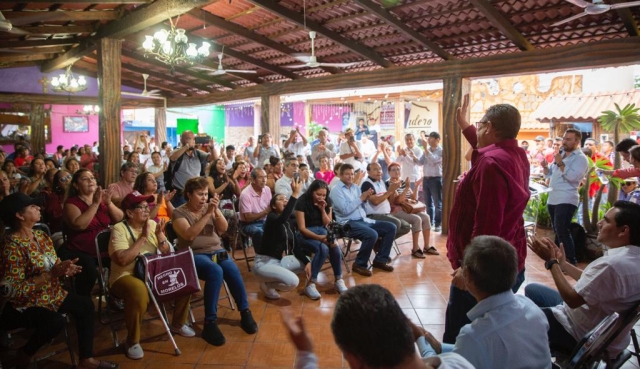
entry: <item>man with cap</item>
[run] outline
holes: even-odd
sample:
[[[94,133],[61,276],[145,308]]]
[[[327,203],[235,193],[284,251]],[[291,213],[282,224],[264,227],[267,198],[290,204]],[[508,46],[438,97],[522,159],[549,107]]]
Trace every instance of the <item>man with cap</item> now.
[[[629,177],[623,183],[622,181],[618,199],[619,200],[632,202],[640,205],[640,189],[638,189],[638,181],[636,177]]]
[[[344,133],[346,140],[340,146],[340,159],[346,164],[351,164],[356,171],[362,170],[363,163],[362,144],[358,141],[355,140],[354,131],[352,128],[348,128]]]
[[[434,131],[429,134],[427,140],[423,140],[422,146],[425,154],[421,157],[419,162],[423,165],[423,188],[424,198],[427,208],[427,213],[434,222],[434,232],[441,232],[442,210],[442,174],[443,148],[439,145],[440,139],[440,134]]]
[[[540,135],[535,138],[536,147],[531,149],[530,151],[530,155],[537,161],[535,162],[539,162],[545,158],[545,139],[546,138],[541,135]]]

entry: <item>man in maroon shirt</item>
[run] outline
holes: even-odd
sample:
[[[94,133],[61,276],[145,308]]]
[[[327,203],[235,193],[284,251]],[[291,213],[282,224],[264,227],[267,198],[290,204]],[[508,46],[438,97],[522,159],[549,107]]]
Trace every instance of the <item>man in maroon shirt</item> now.
[[[518,277],[512,290],[517,291],[524,279],[524,266],[527,249],[523,218],[523,213],[530,196],[529,185],[530,166],[525,151],[519,146],[516,139],[521,123],[520,114],[516,108],[507,104],[499,104],[490,107],[476,126],[469,124],[466,119],[469,105],[469,96],[465,95],[462,108],[458,108],[457,121],[465,137],[473,149],[471,158],[472,168],[459,183],[450,217],[447,244],[447,256],[455,272],[450,290],[450,296],[446,314],[445,330],[443,342],[454,343],[461,327],[471,322],[466,315],[477,302],[469,292],[465,291],[460,269],[464,250],[474,237],[482,235],[495,235],[503,238],[515,247],[518,257]]]

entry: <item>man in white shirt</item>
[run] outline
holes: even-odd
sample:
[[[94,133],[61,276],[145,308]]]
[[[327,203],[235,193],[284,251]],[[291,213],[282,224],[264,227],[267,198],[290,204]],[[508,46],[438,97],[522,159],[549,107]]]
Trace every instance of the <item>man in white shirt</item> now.
[[[405,134],[405,140],[406,148],[398,147],[398,161],[402,167],[402,173],[401,178],[405,179],[408,177],[413,185],[420,176],[420,160],[422,156],[422,151],[416,145],[415,138],[412,133]]]
[[[427,208],[427,213],[434,222],[434,232],[441,232],[442,210],[442,174],[443,148],[439,146],[440,136],[438,132],[431,132],[425,141],[423,140],[422,145],[424,150],[424,154],[420,160],[420,164],[423,165],[423,176],[424,174],[423,187],[424,198]]]
[[[361,190],[363,193],[372,189],[373,193],[364,204],[364,209],[367,217],[372,219],[391,222],[395,224],[397,229],[395,239],[398,239],[411,231],[411,225],[407,222],[391,215],[391,205],[389,199],[400,186],[400,182],[396,182],[390,183],[388,190],[386,185],[382,180],[382,171],[380,165],[376,163],[371,163],[367,165],[367,177],[361,185]]]
[[[285,164],[284,173],[282,177],[276,181],[275,188],[275,193],[284,195],[288,199],[290,198],[293,192],[292,185],[293,178],[299,173],[299,165],[298,161],[294,158],[285,159]]]
[[[362,153],[362,146],[361,142],[356,141],[354,135],[353,129],[349,128],[344,132],[345,140],[340,146],[340,159],[346,164],[351,164],[356,171],[363,170],[363,161],[364,157]]]
[[[311,152],[311,156],[312,164],[317,171],[320,167],[319,157],[324,155],[330,159],[333,159],[336,155],[335,149],[335,145],[328,141],[328,131],[325,129],[321,129],[318,133],[318,137],[319,143],[312,147]]]
[[[562,243],[559,249],[549,238],[540,239],[534,238],[530,243],[530,248],[545,261],[545,268],[551,272],[558,291],[542,285],[533,283],[526,286],[525,295],[542,308],[549,322],[549,342],[551,346],[561,348],[570,352],[580,339],[606,317],[615,312],[622,314],[627,312],[640,301],[640,223],[640,205],[625,201],[617,201],[598,224],[599,230],[597,240],[608,248],[605,255],[591,262],[583,271],[567,261]],[[630,338],[629,327],[622,333],[609,345],[608,352],[613,359],[628,346]],[[573,286],[567,281],[566,274],[578,282]]]
[[[308,142],[306,138],[301,133],[298,126],[295,130],[291,130],[289,137],[285,142],[284,148],[291,152],[296,156],[301,155],[305,157],[308,155]]]
[[[362,145],[362,153],[366,162],[368,163],[377,150],[372,140],[369,139],[368,135],[362,135],[361,143]]]

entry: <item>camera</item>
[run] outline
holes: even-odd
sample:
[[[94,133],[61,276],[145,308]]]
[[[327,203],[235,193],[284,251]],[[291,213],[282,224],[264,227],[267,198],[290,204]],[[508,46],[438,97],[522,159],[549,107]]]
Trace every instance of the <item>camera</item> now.
[[[341,237],[350,231],[350,226],[346,223],[342,224],[335,221],[331,221],[327,226],[327,234],[326,236],[328,245],[335,245],[337,237]]]
[[[207,135],[205,136],[196,136],[195,139],[195,143],[198,144],[203,144],[201,145],[207,144],[210,142],[211,138],[211,136]]]

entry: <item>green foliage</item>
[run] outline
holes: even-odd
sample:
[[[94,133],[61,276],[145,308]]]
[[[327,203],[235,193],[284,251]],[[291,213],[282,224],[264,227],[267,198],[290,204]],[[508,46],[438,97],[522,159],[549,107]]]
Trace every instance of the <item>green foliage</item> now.
[[[549,228],[551,228],[550,216],[547,209],[547,202],[549,193],[543,193],[536,197],[532,197],[528,202],[524,212],[524,219],[527,221],[537,221],[538,226]]]
[[[640,107],[636,108],[634,104],[627,104],[624,108],[620,109],[619,105],[614,103],[616,111],[609,110],[601,112],[603,115],[598,118],[598,120],[604,130],[612,132],[615,131],[627,133],[636,130],[640,130],[640,115],[637,113],[640,111]]]
[[[314,140],[321,129],[325,128],[327,128],[313,121],[311,121],[307,126],[308,137],[310,140]]]

